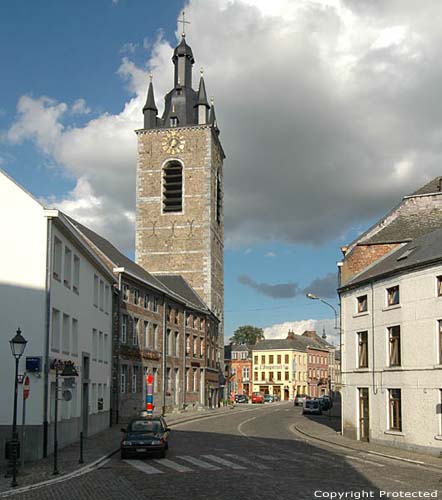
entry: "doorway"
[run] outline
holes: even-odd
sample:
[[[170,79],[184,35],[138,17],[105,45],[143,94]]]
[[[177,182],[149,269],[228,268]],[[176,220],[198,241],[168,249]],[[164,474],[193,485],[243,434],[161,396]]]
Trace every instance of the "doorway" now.
[[[83,354],[82,364],[81,379],[82,383],[81,406],[81,430],[84,436],[88,436],[88,428],[89,406],[89,357]]]
[[[359,388],[359,439],[362,441],[369,441],[369,430],[370,426],[369,421],[369,395],[368,388]]]

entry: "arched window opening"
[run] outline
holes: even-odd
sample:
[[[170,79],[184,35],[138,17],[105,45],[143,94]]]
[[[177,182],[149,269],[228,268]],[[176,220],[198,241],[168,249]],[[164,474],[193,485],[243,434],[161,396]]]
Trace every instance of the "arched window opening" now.
[[[163,212],[182,212],[183,188],[182,165],[177,162],[173,162],[166,165],[163,171]]]
[[[216,178],[216,219],[218,224],[222,223],[221,222],[222,204],[222,197],[221,184],[220,175],[218,171]]]

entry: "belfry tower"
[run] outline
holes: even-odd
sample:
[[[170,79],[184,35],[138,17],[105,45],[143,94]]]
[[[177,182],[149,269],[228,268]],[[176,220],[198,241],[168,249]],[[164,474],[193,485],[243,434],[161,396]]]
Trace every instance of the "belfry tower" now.
[[[144,128],[136,131],[138,138],[137,188],[136,209],[136,262],[153,274],[179,274],[188,282],[220,320],[220,345],[223,346],[223,295],[224,291],[223,268],[224,240],[223,195],[223,160],[225,156],[221,145],[213,101],[209,106],[202,72],[197,91],[192,86],[193,54],[183,32],[182,39],[173,52],[174,78],[173,88],[166,94],[163,115],[159,117],[155,102],[152,78],[149,84],[146,103],[143,109]]]

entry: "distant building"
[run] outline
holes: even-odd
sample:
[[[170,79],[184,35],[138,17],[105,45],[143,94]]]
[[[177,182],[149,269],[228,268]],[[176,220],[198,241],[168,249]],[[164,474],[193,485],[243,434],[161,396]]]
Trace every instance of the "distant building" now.
[[[322,395],[330,393],[332,381],[330,370],[330,360],[334,360],[334,347],[329,344],[318,336],[316,331],[306,331],[301,335],[310,341],[307,345],[307,359],[308,381],[308,394],[312,397],[318,397]]]
[[[252,381],[252,355],[251,348],[245,344],[237,345],[233,344],[231,347],[231,360],[232,380],[231,389],[234,394],[251,395]]]

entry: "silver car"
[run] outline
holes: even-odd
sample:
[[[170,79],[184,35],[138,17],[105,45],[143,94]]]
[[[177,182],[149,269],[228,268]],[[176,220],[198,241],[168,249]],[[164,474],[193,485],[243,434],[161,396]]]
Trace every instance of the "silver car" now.
[[[322,415],[322,411],[320,403],[321,402],[317,399],[306,399],[303,404],[303,408],[302,413],[303,415],[308,414],[318,415]]]

